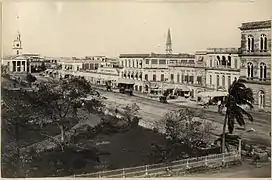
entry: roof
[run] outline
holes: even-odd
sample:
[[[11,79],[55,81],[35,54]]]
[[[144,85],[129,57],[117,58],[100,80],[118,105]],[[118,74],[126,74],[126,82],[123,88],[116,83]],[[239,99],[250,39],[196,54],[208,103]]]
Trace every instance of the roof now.
[[[225,53],[230,54],[230,53],[234,54],[238,54],[239,52],[239,48],[207,48],[207,54],[223,54]]]
[[[226,96],[229,94],[227,92],[219,91],[204,91],[206,92],[201,92],[197,94],[197,97],[219,97]]]
[[[260,21],[250,22],[242,23],[242,25],[243,26],[239,27],[241,31],[242,30],[258,29],[267,28],[271,28],[271,20],[268,20],[264,21]]]
[[[128,79],[120,79],[122,78],[118,79],[117,83],[126,84],[134,84],[136,83],[132,80]]]
[[[163,54],[151,53],[149,54],[120,54],[119,58],[195,58],[195,55],[191,54],[182,53],[176,54]]]

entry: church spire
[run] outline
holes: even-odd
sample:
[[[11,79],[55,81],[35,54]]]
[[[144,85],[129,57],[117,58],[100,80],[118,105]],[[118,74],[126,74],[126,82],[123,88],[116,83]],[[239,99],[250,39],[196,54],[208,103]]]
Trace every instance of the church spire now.
[[[172,52],[172,45],[171,38],[170,29],[169,27],[168,31],[166,43],[166,52],[167,54],[171,54]]]
[[[19,31],[19,28],[17,31],[17,36],[13,43],[13,50],[16,52],[13,54],[20,55],[21,54],[22,46],[21,35]],[[15,17],[17,18],[17,21],[19,21],[19,16]]]

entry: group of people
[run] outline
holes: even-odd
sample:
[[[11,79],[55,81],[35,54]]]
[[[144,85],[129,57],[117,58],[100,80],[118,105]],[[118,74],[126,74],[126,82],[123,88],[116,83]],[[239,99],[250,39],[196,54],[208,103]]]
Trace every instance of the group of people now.
[[[217,102],[218,112],[219,113],[221,114],[225,106],[225,103],[223,102],[219,99]],[[204,104],[204,108],[208,109],[209,107],[210,102],[211,104],[211,99],[210,97],[208,102]]]

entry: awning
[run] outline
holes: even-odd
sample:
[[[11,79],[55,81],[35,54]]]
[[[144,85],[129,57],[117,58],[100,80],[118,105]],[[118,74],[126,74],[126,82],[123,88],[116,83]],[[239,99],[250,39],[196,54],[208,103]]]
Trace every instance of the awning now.
[[[135,84],[135,82],[131,80],[127,79],[118,79],[117,83],[120,84],[118,83],[125,84]]]
[[[186,85],[174,84],[170,84],[165,86],[162,88],[167,89],[172,89],[184,91],[190,91],[190,90]]]
[[[201,92],[197,94],[197,97],[224,97],[228,95],[228,93],[227,92],[219,91],[207,91],[205,92]]]

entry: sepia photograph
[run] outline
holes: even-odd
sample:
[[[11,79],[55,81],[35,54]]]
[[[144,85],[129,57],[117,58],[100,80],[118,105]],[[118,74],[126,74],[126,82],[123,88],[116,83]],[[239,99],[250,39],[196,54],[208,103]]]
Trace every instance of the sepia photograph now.
[[[10,178],[131,178],[271,178],[271,38],[272,0],[98,0],[64,1],[3,0],[0,4],[1,10],[0,35],[1,75],[1,178]]]

